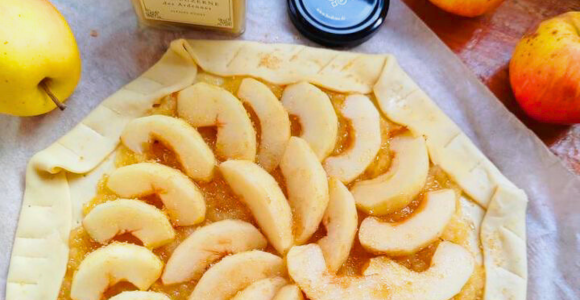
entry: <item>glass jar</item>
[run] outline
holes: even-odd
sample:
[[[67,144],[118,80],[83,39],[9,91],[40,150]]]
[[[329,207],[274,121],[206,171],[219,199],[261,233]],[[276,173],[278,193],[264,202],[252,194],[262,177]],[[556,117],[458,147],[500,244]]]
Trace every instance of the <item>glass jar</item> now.
[[[243,33],[245,29],[246,9],[246,0],[132,0],[140,24],[144,26],[170,29],[197,28],[213,30],[230,33],[234,35],[238,35]]]
[[[385,20],[389,8],[390,0],[331,0],[327,1],[317,0],[288,0],[288,6],[290,18],[293,23],[303,35],[313,41],[326,46],[333,47],[353,47],[362,43],[369,39],[376,34]]]

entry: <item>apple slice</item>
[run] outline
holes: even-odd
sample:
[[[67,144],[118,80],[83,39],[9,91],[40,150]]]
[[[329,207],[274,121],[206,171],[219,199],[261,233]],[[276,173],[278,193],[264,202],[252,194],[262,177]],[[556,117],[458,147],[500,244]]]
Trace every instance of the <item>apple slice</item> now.
[[[322,91],[313,85],[306,82],[301,82],[286,87],[282,96],[282,105],[285,107],[289,114],[297,116],[300,122],[302,130],[300,137],[308,142],[320,161],[327,157],[334,149],[336,143],[338,131],[338,120],[336,114],[328,96]]]
[[[362,223],[359,232],[359,239],[363,247],[370,252],[383,254],[387,254],[393,256],[410,255],[422,249],[439,238],[455,212],[456,206],[456,196],[453,190],[447,189],[427,193],[421,205],[414,214],[404,221],[396,223],[389,223],[383,222],[373,217],[366,218]]]
[[[420,273],[408,269],[396,263],[385,257],[373,258],[362,276],[351,277],[334,275],[327,270],[322,252],[318,245],[314,244],[292,247],[287,256],[288,271],[291,277],[306,294],[309,299],[316,300],[360,299],[371,300],[395,299],[400,300],[447,300],[459,293],[474,271],[474,260],[469,251],[458,245],[448,242],[442,242],[436,251],[428,270]]]
[[[289,275],[306,295],[309,300],[334,300],[351,299],[380,300],[389,299],[389,289],[390,283],[382,280],[379,275],[349,277],[345,276],[338,276],[328,271],[326,265],[322,251],[317,244],[310,244],[302,246],[296,246],[291,248],[286,257]]]
[[[355,183],[351,190],[356,202],[358,208],[372,215],[383,215],[391,213],[405,207],[419,194],[426,182],[429,168],[429,159],[424,139],[422,136],[414,137],[411,134],[407,133],[396,137],[391,140],[391,149],[394,153],[394,158],[388,172],[375,178],[370,180],[366,180]]]
[[[435,300],[445,300],[450,299],[459,293],[471,276],[474,270],[475,264],[473,256],[463,247],[453,243],[444,241],[440,243],[431,261],[430,268],[423,272],[414,272],[395,262],[386,257],[371,258],[368,268],[364,271],[364,275],[378,274],[384,281],[392,283],[391,294],[391,299],[414,300],[422,300],[426,299]]]
[[[257,222],[274,248],[281,254],[285,254],[292,245],[293,241],[292,232],[292,213],[289,205],[283,193],[275,179],[263,169],[253,162],[240,160],[230,160],[222,163],[219,167],[226,181],[232,189],[235,194],[239,196],[244,203],[248,206]]]
[[[257,163],[267,171],[271,171],[277,167],[280,161],[291,134],[290,120],[286,111],[280,102],[268,87],[264,84],[252,78],[245,78],[242,81],[237,93],[238,98],[244,103],[251,107],[259,119],[261,132],[260,141],[257,157]]]
[[[198,280],[210,265],[216,261],[227,255],[257,249],[264,249],[267,245],[267,241],[257,229],[252,224],[237,220],[223,220],[200,228],[195,231],[176,248],[169,258],[162,276],[162,280],[165,285],[194,280]]]
[[[153,206],[138,200],[118,199],[100,204],[95,207],[85,216],[82,222],[84,228],[92,239],[102,244],[106,244],[114,237],[125,232],[129,232],[143,242],[144,246],[151,249],[164,245],[171,241],[175,238],[175,232],[166,215],[160,210]]]
[[[73,277],[70,295],[71,299],[76,300],[100,300],[107,288],[121,281],[127,281],[131,283],[141,290],[146,290],[160,277],[163,266],[162,261],[148,249],[144,247],[131,244],[119,243],[115,243],[98,249],[86,256],[79,266]]]
[[[294,284],[290,284],[281,288],[278,292],[273,299],[274,300],[304,300],[304,298],[301,290]]]
[[[160,115],[153,115],[132,120],[126,126],[121,135],[121,140],[124,145],[131,150],[138,153],[143,153],[150,142],[157,140],[173,151],[182,166],[185,173],[190,177],[197,180],[208,181],[212,180],[214,168],[216,163],[215,158],[211,150],[196,129],[181,119]]]
[[[194,225],[202,222],[205,217],[206,208],[204,198],[200,191],[197,187],[189,178],[179,171],[163,165],[154,163],[140,163],[116,169],[109,177],[107,183],[107,187],[119,196],[126,198],[135,198],[155,194],[159,196],[163,203],[172,221],[179,226],[185,226]]]
[[[284,177],[288,194],[288,200],[292,209],[294,220],[294,227],[295,243],[301,244],[307,241],[317,229],[322,219],[329,201],[328,183],[326,174],[316,155],[305,140],[297,137],[291,137],[280,163],[280,169]]]
[[[339,270],[343,263],[347,260],[355,238],[358,224],[358,216],[354,199],[352,195],[340,180],[331,177],[329,181],[330,201],[325,213],[323,220],[328,235],[319,240],[318,244],[322,250],[328,268],[331,272],[335,272]]]
[[[255,282],[243,290],[237,293],[231,300],[272,300],[276,294],[287,282],[284,278],[280,277],[273,277],[260,280]]]
[[[348,184],[365,171],[365,170],[373,161],[381,146],[381,136],[380,117],[379,113],[374,105],[368,97],[361,95],[351,95],[346,98],[341,109],[342,116],[350,122],[350,135],[353,139],[352,145],[344,152],[336,156],[328,157],[324,163],[324,167],[328,175],[340,179],[343,183]]]
[[[284,275],[285,271],[282,258],[269,253],[257,250],[244,252],[225,257],[219,262],[214,265],[201,277],[190,296],[188,300],[227,300],[231,298],[238,292],[246,288],[255,282],[266,278]]]
[[[147,291],[125,291],[113,297],[109,298],[109,300],[171,300],[168,296],[162,293]]]
[[[239,100],[225,89],[203,82],[199,82],[179,92],[177,98],[177,111],[179,116],[195,127],[217,126],[217,131],[216,150],[217,154],[223,158],[232,159],[242,159],[254,161],[256,154],[256,134],[249,116],[242,104]]]

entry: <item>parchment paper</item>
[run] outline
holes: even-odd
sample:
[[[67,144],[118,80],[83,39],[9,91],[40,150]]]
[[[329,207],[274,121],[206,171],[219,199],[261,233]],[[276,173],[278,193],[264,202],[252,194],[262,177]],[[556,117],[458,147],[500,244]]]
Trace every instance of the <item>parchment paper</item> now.
[[[580,179],[565,168],[537,137],[512,115],[503,106],[438,38],[399,0],[392,0],[388,18],[378,34],[366,43],[351,50],[361,52],[394,54],[402,66],[499,168],[510,179],[527,192],[530,202],[527,217],[529,281],[527,298],[536,300],[580,299]],[[65,112],[55,111],[47,115],[33,118],[0,117],[0,164],[2,171],[0,182],[0,299],[5,298],[5,284],[12,244],[23,193],[25,167],[29,158],[67,132],[106,97],[140,74],[160,58],[171,40],[179,37],[200,38],[228,38],[214,34],[190,31],[186,33],[139,29],[129,0],[52,0],[55,5],[71,24],[81,51],[83,62],[82,79]],[[286,13],[286,0],[249,0],[247,30],[242,39],[270,42],[313,44],[301,37],[289,20]]]

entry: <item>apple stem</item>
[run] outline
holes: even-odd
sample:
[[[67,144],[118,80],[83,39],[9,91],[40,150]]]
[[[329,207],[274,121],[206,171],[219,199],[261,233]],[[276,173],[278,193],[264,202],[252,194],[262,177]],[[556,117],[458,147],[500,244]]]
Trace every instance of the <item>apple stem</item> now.
[[[66,108],[66,105],[61,102],[52,92],[49,88],[46,82],[44,80],[40,82],[40,84],[43,89],[58,108],[62,111]]]

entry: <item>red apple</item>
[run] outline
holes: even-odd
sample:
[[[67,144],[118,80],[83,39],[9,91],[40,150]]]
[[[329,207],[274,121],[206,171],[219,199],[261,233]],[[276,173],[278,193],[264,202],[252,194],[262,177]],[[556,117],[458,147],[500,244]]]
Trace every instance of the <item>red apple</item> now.
[[[446,11],[458,15],[468,17],[474,17],[479,16],[485,13],[494,9],[501,4],[505,0],[430,0],[433,4]]]
[[[509,66],[510,80],[515,97],[520,105],[532,118],[545,122],[565,124],[580,123],[580,12],[570,12],[542,22],[538,27],[535,32],[525,35],[516,47]]]

